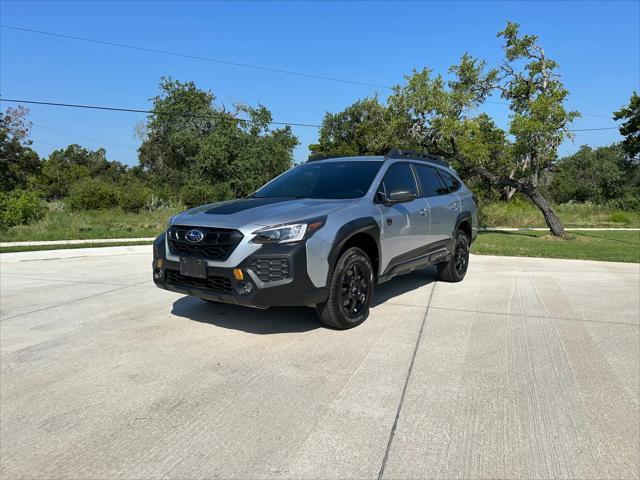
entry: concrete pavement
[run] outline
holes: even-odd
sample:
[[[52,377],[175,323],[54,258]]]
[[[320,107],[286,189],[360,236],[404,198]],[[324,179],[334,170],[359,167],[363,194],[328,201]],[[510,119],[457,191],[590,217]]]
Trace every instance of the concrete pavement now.
[[[467,278],[460,284],[436,283],[434,270],[417,272],[379,286],[370,318],[360,327],[343,333],[322,328],[311,310],[302,308],[261,310],[210,304],[155,288],[150,280],[150,246],[62,251],[0,254],[0,478],[257,478],[638,478],[640,466],[640,265],[566,260],[473,256]]]

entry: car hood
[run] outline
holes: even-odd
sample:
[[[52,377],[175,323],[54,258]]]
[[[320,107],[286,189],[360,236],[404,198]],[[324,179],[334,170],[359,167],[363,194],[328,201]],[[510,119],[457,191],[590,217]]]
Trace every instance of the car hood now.
[[[337,210],[356,203],[358,199],[314,199],[306,198],[302,199],[282,198],[245,198],[236,200],[205,205],[188,210],[174,217],[171,224],[183,225],[240,228],[246,225],[269,226],[299,221],[325,215]]]

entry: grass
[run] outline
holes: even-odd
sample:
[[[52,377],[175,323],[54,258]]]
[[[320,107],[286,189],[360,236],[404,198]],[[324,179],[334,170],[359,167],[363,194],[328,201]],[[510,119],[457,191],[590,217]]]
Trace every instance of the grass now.
[[[625,211],[604,206],[587,203],[581,204],[562,204],[553,206],[565,227],[583,228],[602,227],[640,227],[640,211]],[[522,200],[518,200],[507,203],[503,202],[497,202],[481,205],[479,221],[482,227],[515,227],[519,228],[534,227],[546,227],[545,221],[539,209],[529,202]]]
[[[640,232],[629,231],[587,232],[570,232],[568,240],[558,240],[543,232],[526,231],[522,232],[481,232],[473,248],[474,253],[482,254],[584,259],[630,262],[640,262]],[[19,241],[37,241],[79,239],[123,238],[154,237],[163,231],[170,217],[179,211],[174,209],[129,213],[119,210],[109,210],[86,212],[73,212],[52,208],[41,221],[27,225],[17,226],[0,233],[0,241],[6,242]],[[566,227],[640,227],[640,212],[618,210],[591,204],[564,204],[555,207]],[[481,226],[522,227],[545,227],[543,217],[532,204],[522,201],[501,202],[482,205],[480,220]],[[83,248],[105,246],[146,244],[146,242],[134,243],[59,245],[18,247],[1,247],[0,253],[53,249]]]
[[[127,242],[105,243],[86,243],[78,244],[56,245],[26,246],[0,247],[0,254],[5,253],[37,251],[50,250],[73,249],[86,248],[101,247],[124,246],[147,245],[151,245],[153,242],[145,241],[141,241],[137,242]]]
[[[118,209],[107,210],[75,212],[65,211],[49,211],[42,220],[26,225],[16,226],[0,233],[0,241],[6,242],[23,241],[34,241],[82,239],[135,238],[156,236],[164,230],[170,217],[178,212],[178,210],[166,210],[144,211],[137,213],[129,213]]]
[[[640,231],[623,231],[571,232],[566,240],[558,239],[544,232],[536,231],[520,231],[516,232],[480,232],[470,251],[476,254],[574,259],[622,262],[640,262]]]

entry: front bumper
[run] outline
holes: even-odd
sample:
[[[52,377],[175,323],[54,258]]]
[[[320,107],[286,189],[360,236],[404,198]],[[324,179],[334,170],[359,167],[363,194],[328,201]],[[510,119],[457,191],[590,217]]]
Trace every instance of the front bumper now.
[[[304,242],[281,245],[264,245],[246,258],[237,267],[243,272],[244,280],[236,280],[232,268],[224,268],[207,266],[207,280],[181,276],[179,262],[166,260],[164,233],[154,241],[153,278],[156,285],[160,288],[212,301],[263,308],[274,306],[312,306],[326,300],[326,288],[315,287],[311,281],[307,272],[306,250]],[[288,266],[288,277],[275,280],[268,280],[257,272],[254,261],[286,257]]]

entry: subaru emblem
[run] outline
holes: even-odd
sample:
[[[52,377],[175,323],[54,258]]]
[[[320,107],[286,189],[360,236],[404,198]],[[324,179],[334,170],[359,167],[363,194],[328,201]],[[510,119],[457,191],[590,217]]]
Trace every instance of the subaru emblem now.
[[[198,230],[190,230],[186,232],[185,237],[186,240],[191,243],[196,243],[201,242],[204,238],[205,237],[204,233]]]

